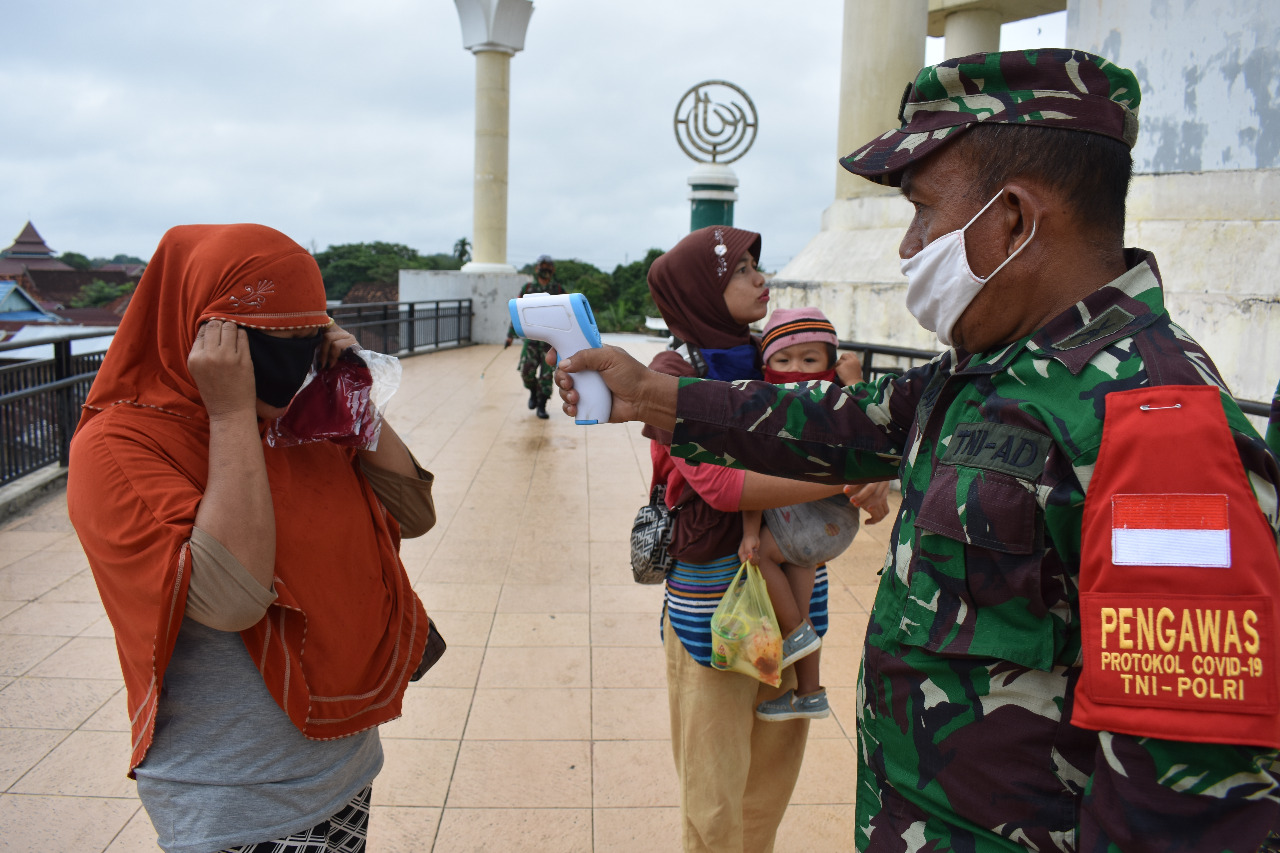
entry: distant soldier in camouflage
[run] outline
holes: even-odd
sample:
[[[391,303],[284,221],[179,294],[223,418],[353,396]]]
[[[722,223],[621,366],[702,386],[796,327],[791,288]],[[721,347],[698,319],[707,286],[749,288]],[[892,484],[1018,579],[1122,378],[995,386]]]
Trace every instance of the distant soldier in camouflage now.
[[[552,381],[552,370],[546,361],[546,355],[551,345],[541,341],[524,339],[519,364],[523,384],[529,392],[528,408],[535,410],[538,418],[546,420],[549,416],[544,406],[551,395]],[[555,266],[553,259],[548,255],[541,255],[536,262],[533,280],[522,287],[518,296],[523,296],[533,293],[561,294],[565,292],[562,286],[554,280]],[[504,348],[511,345],[516,335],[513,324],[509,329]]]
[[[1256,564],[1165,570],[1170,587],[1194,577],[1212,583],[1252,571],[1276,589],[1277,461],[1233,402],[1209,356],[1167,315],[1155,258],[1144,250],[1123,248],[1124,211],[1140,96],[1135,76],[1097,56],[1068,49],[967,56],[924,69],[904,93],[900,125],[840,161],[850,172],[899,188],[916,212],[899,249],[908,279],[907,307],[948,349],[927,365],[844,389],[823,383],[786,389],[755,382],[720,383],[650,374],[615,347],[577,353],[556,373],[567,412],[576,410],[571,372],[598,369],[614,392],[613,420],[637,419],[674,432],[673,455],[783,476],[850,483],[897,472],[904,493],[864,644],[860,701],[856,848],[871,851],[1252,851],[1262,849],[1280,814],[1274,631],[1270,624],[1248,638],[1259,664],[1223,694],[1208,677],[1200,705],[1127,708],[1115,729],[1088,728],[1084,709],[1097,698],[1080,685],[1090,668],[1084,591],[1101,529],[1084,525],[1086,495],[1126,461],[1104,453],[1111,403],[1133,395],[1209,387],[1229,465],[1197,466],[1209,448],[1189,441],[1184,456],[1145,461],[1128,476],[1220,482],[1245,498],[1233,513],[1255,517]],[[1184,738],[1160,737],[1166,713],[1206,723]],[[1230,704],[1246,692],[1261,712],[1244,716]],[[1177,653],[1197,636],[1186,611]],[[1275,595],[1258,599],[1266,620],[1275,618]],[[1113,648],[1131,648],[1135,634],[1112,634]],[[1200,643],[1219,639],[1201,615]],[[1183,666],[1173,652],[1156,660]]]

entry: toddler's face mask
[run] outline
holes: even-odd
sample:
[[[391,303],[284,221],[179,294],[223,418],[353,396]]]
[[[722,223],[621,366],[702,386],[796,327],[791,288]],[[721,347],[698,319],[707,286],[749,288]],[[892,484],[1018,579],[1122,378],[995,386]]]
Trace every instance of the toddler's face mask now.
[[[785,384],[810,381],[836,381],[836,373],[834,367],[824,371],[812,372],[779,371],[765,365],[763,372],[765,381],[774,384]]]

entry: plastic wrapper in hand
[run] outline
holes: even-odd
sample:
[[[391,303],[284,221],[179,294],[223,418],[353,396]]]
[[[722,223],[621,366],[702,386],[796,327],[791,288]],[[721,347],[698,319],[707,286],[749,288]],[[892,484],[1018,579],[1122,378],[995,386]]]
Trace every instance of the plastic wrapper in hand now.
[[[402,368],[397,358],[354,346],[345,350],[333,366],[317,370],[313,367],[306,381],[290,403],[286,414],[270,424],[266,437],[269,447],[283,447],[318,441],[328,441],[338,445],[370,450],[376,449],[386,405],[400,385]]]
[[[780,666],[783,640],[762,574],[756,564],[747,562],[742,564],[713,614],[711,621],[712,645],[711,665],[716,669],[743,673],[775,688],[781,684]]]

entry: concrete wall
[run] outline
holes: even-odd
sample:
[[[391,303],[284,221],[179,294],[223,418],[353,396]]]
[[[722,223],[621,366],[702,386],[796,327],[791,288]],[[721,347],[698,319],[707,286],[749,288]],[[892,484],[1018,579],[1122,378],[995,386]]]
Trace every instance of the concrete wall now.
[[[1136,171],[1159,173],[1280,167],[1280,4],[1272,0],[1070,0],[1067,10],[1067,44],[1099,54],[1135,72],[1141,88],[1140,135],[1134,153]]]
[[[401,301],[462,299],[471,299],[473,313],[472,340],[477,343],[503,343],[510,325],[508,301],[518,295],[522,286],[531,280],[528,275],[513,273],[474,273],[453,271],[402,270],[399,274],[399,297]]]
[[[898,247],[912,214],[911,206],[895,191],[882,190],[873,195],[835,201],[822,215],[822,229],[804,249],[769,281],[771,307],[817,306],[832,320],[841,339],[934,350],[940,346],[934,334],[921,329],[904,305],[906,282],[899,269]]]
[[[1211,353],[1237,397],[1268,401],[1280,377],[1280,205],[1280,3],[1275,0],[1067,0],[1067,44],[1099,54],[1134,71],[1142,90],[1139,139],[1133,155],[1137,173],[1129,197],[1126,244],[1154,251],[1165,282],[1166,301],[1175,318]],[[938,347],[935,336],[918,328],[903,305],[906,284],[897,265],[897,246],[911,215],[908,204],[864,181],[869,196],[838,199],[822,216],[821,232],[770,281],[774,306],[816,305],[828,312],[842,338],[929,349]]]
[[[1207,349],[1237,396],[1260,401],[1269,400],[1280,378],[1280,292],[1275,271],[1280,268],[1280,169],[1136,176],[1129,195],[1126,243],[1155,251],[1166,289],[1166,302],[1175,319]]]
[[[1275,270],[1280,269],[1280,169],[1135,176],[1129,197],[1125,244],[1154,251],[1164,281],[1167,304],[1176,321],[1205,347],[1238,397],[1268,401],[1280,377],[1280,298]],[[837,201],[823,214],[823,230],[769,283],[773,307],[819,306],[830,316],[841,338],[927,349],[939,348],[935,336],[919,328],[904,306],[906,283],[898,268],[897,247],[911,216],[909,205],[894,194]]]

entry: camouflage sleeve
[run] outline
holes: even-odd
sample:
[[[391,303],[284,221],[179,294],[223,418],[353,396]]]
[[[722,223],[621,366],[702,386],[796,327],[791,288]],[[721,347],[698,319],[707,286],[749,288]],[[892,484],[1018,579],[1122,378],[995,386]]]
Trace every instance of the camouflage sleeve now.
[[[1259,750],[1250,747],[1168,741],[1104,733],[1100,737],[1096,768],[1086,791],[1080,819],[1079,850],[1112,853],[1164,853],[1168,851],[1233,851],[1239,853],[1259,850],[1271,829],[1280,826],[1280,794],[1274,774],[1277,750]]]
[[[895,476],[919,398],[933,370],[930,364],[898,376],[884,376],[876,384],[864,383],[846,388],[825,381],[778,386],[759,381],[722,382],[692,379],[681,379],[672,454],[695,461],[743,468],[775,476],[845,483]]]

